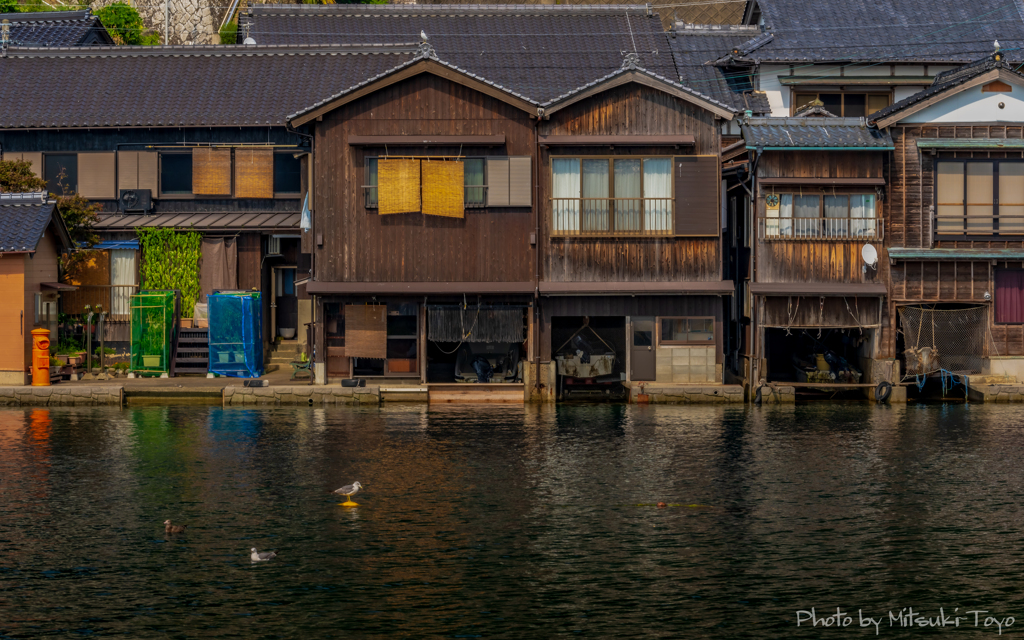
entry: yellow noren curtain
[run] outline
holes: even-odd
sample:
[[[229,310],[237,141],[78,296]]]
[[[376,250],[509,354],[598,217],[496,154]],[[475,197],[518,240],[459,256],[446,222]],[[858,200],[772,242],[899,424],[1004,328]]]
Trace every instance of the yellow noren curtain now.
[[[420,194],[420,161],[415,159],[379,159],[378,164],[378,210],[381,215],[402,213],[419,212],[421,207]]]
[[[274,158],[272,149],[240,149],[235,149],[235,196],[241,198],[272,198],[274,194],[273,185],[273,172]]]
[[[461,161],[423,160],[421,164],[421,169],[423,186],[422,191],[422,210],[424,214],[458,218],[464,218],[464,166]]]
[[[197,195],[231,195],[231,149],[227,148],[219,149],[201,147],[193,149],[193,193]]]

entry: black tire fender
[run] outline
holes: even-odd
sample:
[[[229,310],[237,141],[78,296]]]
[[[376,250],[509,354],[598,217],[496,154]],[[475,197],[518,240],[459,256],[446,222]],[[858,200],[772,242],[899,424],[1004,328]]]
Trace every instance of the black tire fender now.
[[[762,405],[762,392],[763,386],[758,386],[755,391],[754,398],[754,404],[758,406]]]
[[[887,381],[880,381],[876,387],[876,398],[879,403],[886,403],[890,398],[892,391],[892,384]]]

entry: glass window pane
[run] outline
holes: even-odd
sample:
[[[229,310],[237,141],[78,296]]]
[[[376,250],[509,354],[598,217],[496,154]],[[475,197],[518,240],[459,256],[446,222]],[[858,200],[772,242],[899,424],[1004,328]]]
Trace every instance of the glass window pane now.
[[[876,194],[857,194],[850,197],[850,214],[851,220],[850,224],[851,234],[858,237],[869,236],[875,236],[876,198]]]
[[[164,194],[192,194],[192,153],[169,153],[160,155],[160,191]]]
[[[794,195],[792,196],[795,231],[795,235],[800,236],[817,236],[819,233],[819,219],[821,216],[820,205],[821,207],[820,197],[816,195]]]
[[[962,217],[964,213],[964,162],[938,162],[937,167],[937,233],[961,232],[964,227],[964,221]]]
[[[565,231],[578,232],[580,228],[580,203],[579,199],[581,190],[580,177],[580,160],[576,158],[552,158],[552,223],[554,231]]]
[[[617,159],[614,163],[615,213],[615,229],[619,231],[637,231],[641,230],[642,188],[641,159]]]
[[[581,231],[609,231],[609,204],[608,199],[610,190],[609,169],[609,161],[600,159],[587,159],[582,161],[582,192],[583,196]]]
[[[672,230],[673,225],[672,178],[672,160],[668,158],[645,158],[643,162],[644,220],[644,230],[667,232]]]
[[[78,177],[77,154],[45,154],[44,159],[44,178],[47,182],[47,190],[58,195],[69,195],[78,191]]]
[[[273,189],[275,193],[299,193],[301,190],[301,161],[293,156],[290,152],[288,153],[280,153],[274,154],[274,173],[273,178],[274,182]]]
[[[867,94],[844,94],[844,110],[842,115],[845,117],[863,117],[867,115],[866,109],[867,101]]]
[[[796,94],[795,103],[795,108],[797,109],[812,102],[817,99],[817,94]]]
[[[1024,233],[1024,163],[1018,162],[1000,162],[999,167],[999,214],[998,227],[1000,233],[1017,234]]]
[[[483,207],[485,198],[484,195],[484,158],[470,158],[463,161],[464,169],[465,201],[466,206]]]
[[[867,111],[867,115],[870,115],[875,112],[888,106],[890,102],[889,95],[885,94],[868,95]]]
[[[842,116],[842,94],[838,93],[823,93],[819,94],[819,98],[823,103],[823,107],[832,114],[836,116]]]
[[[713,320],[709,319],[691,319],[689,322],[690,326],[687,341],[692,342],[712,342],[714,339]]]
[[[967,230],[971,232],[990,233],[993,228],[993,185],[994,177],[993,164],[989,162],[971,162],[966,164],[966,192]]]
[[[653,346],[652,335],[652,331],[648,330],[634,330],[633,335],[633,346]]]
[[[824,235],[827,237],[845,237],[848,233],[849,227],[847,218],[849,213],[849,196],[842,196],[826,195],[824,198],[824,213],[826,220],[823,221],[824,225]]]
[[[366,158],[366,185],[368,185],[365,190],[366,200],[366,207],[373,208],[378,206],[378,158]]]

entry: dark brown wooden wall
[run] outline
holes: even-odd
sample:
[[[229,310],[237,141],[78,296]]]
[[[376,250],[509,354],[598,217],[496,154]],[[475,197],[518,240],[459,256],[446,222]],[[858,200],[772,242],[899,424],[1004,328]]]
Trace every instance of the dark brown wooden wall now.
[[[936,158],[1022,158],[1024,153],[1017,151],[944,151],[934,156],[917,148],[916,141],[921,138],[971,138],[1024,139],[1024,125],[923,124],[895,125],[890,130],[895,146],[891,163],[887,167],[887,246],[915,248],[972,248],[983,249],[1022,248],[1024,240],[977,241],[951,240],[933,240],[931,219],[934,206],[934,169]],[[1021,263],[1013,262],[945,261],[899,262],[891,268],[888,314],[897,325],[897,307],[904,304],[929,303],[967,303],[990,304],[983,299],[985,291],[995,296],[993,271],[998,268],[1021,268]],[[991,355],[1024,355],[1024,327],[1016,325],[991,325]],[[889,355],[895,355],[895,331],[887,330],[883,335],[882,349]]]
[[[324,245],[315,251],[318,281],[526,282],[533,279],[534,261],[528,235],[536,228],[531,208],[468,209],[464,219],[451,219],[414,213],[382,216],[364,206],[364,158],[368,155],[383,155],[386,150],[348,146],[348,135],[506,135],[505,147],[465,147],[461,155],[534,155],[534,125],[527,113],[466,87],[426,73],[392,85],[325,115],[315,128],[315,234],[322,235]],[[459,148],[421,148],[388,148],[391,155],[459,154]]]
[[[644,86],[632,84],[611,89],[559,111],[540,124],[540,135],[668,135],[693,134],[697,144],[691,147],[618,147],[614,149],[589,147],[562,147],[542,149],[539,184],[542,207],[542,257],[545,280],[561,282],[582,281],[709,281],[721,279],[720,238],[551,238],[551,156],[641,156],[720,155],[720,138],[713,114],[696,105]]]

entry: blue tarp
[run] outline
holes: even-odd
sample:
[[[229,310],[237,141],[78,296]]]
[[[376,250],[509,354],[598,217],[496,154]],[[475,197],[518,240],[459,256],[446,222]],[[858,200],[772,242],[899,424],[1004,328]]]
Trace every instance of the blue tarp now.
[[[122,240],[120,241],[106,241],[95,244],[92,248],[104,250],[115,249],[138,250],[140,247],[138,240]]]
[[[208,295],[209,333],[209,371],[230,377],[251,378],[260,377],[263,373],[262,308],[260,291],[216,292]]]

